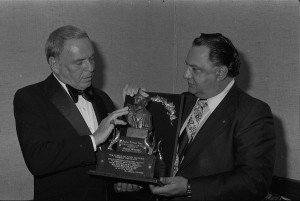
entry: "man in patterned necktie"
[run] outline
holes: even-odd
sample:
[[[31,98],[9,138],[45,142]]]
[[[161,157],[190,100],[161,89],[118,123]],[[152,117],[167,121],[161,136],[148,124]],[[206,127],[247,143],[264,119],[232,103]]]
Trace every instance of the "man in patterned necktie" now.
[[[184,93],[185,100],[182,118],[183,122],[179,139],[178,152],[179,156],[175,162],[174,177],[165,177],[160,179],[165,186],[150,186],[151,193],[177,200],[241,200],[245,199],[256,200],[261,200],[267,195],[272,177],[275,158],[275,136],[272,113],[269,106],[264,102],[250,96],[238,88],[235,78],[239,73],[240,61],[238,52],[229,39],[220,34],[202,34],[194,40],[185,61],[187,67],[184,76],[188,83],[188,92]],[[205,99],[207,103],[203,107],[196,104],[201,99]]]

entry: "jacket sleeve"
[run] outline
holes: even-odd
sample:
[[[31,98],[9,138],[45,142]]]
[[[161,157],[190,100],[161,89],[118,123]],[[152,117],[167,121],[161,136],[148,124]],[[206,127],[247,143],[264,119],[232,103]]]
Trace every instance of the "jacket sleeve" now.
[[[234,131],[233,145],[235,162],[233,171],[229,171],[207,176],[202,176],[190,179],[193,199],[198,200],[260,200],[264,198],[268,192],[272,177],[275,158],[275,134],[272,114],[268,105],[262,102],[258,101],[250,107],[247,111],[243,111],[238,114],[238,119],[233,127]]]
[[[54,173],[78,166],[84,166],[95,163],[95,154],[93,148],[92,142],[89,136],[69,135],[72,137],[58,138],[52,138],[63,132],[77,132],[73,129],[65,130],[61,129],[54,126],[50,126],[50,119],[46,117],[45,111],[43,111],[39,107],[41,103],[36,101],[32,92],[25,90],[20,90],[16,92],[14,99],[14,111],[17,134],[25,162],[31,173],[36,176],[42,176]],[[53,118],[57,118],[55,115]]]

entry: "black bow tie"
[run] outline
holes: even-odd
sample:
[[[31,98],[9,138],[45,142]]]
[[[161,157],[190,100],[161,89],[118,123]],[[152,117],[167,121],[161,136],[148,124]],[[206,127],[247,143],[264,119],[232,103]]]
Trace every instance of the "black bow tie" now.
[[[92,100],[93,95],[94,91],[94,88],[91,86],[84,90],[79,90],[74,88],[69,85],[66,85],[66,86],[71,97],[76,104],[78,101],[78,96],[81,95],[82,95],[82,97],[86,99],[86,100],[91,102]]]

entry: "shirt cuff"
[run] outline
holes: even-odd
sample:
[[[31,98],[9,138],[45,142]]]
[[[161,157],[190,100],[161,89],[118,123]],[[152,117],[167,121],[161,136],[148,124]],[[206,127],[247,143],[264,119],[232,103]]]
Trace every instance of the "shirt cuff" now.
[[[89,135],[92,141],[93,147],[95,152],[97,149],[97,148],[94,137],[91,135]]]

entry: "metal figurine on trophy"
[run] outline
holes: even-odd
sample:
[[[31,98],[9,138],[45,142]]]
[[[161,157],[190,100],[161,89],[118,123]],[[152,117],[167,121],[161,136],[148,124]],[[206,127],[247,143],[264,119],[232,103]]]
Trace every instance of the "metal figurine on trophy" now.
[[[129,107],[129,112],[127,116],[127,121],[130,126],[130,127],[138,129],[145,129],[151,131],[152,129],[152,116],[148,110],[146,108],[150,99],[141,95],[139,91],[134,97],[134,103],[133,105],[129,104],[126,105]]]
[[[154,136],[152,132],[152,117],[148,110],[147,111],[146,107],[149,101],[149,99],[143,96],[139,93],[138,94],[134,96],[134,103],[133,105],[129,104],[126,105],[129,107],[129,112],[127,116],[126,114],[126,119],[128,123],[129,127],[127,129],[126,133],[126,137],[131,137],[135,138],[144,139],[144,145],[145,145],[144,149],[147,148],[149,154],[152,152],[153,148],[153,144]],[[120,142],[119,147],[122,145],[122,139],[121,142],[120,141],[120,132],[116,127],[113,132],[113,136],[111,140],[110,144],[108,148],[109,150],[113,150],[113,145]],[[133,150],[124,150],[122,151],[135,152],[134,150]],[[142,151],[137,150],[138,153],[141,153]],[[150,142],[150,139],[152,139],[152,142]]]
[[[108,148],[109,150],[113,150],[114,144],[118,143],[117,150],[120,151],[138,153],[143,153],[152,154],[155,146],[156,141],[153,130],[152,121],[152,116],[146,107],[150,99],[141,95],[140,93],[134,96],[134,104],[126,104],[129,108],[129,113],[125,116],[128,123],[128,127],[126,129],[126,137],[120,136],[120,131],[116,127],[113,132],[113,137]],[[138,146],[135,145],[138,144]]]
[[[128,108],[129,106],[129,112],[127,116],[126,114],[126,119],[128,123],[129,127],[127,129],[126,133],[126,137],[131,137],[141,139],[143,139],[144,145],[145,153],[151,155],[155,146],[156,140],[154,134],[152,123],[152,116],[148,110],[146,108],[150,99],[141,95],[139,91],[134,97],[134,104],[127,104]]]

